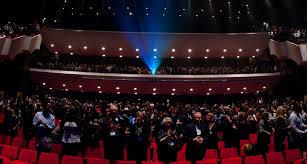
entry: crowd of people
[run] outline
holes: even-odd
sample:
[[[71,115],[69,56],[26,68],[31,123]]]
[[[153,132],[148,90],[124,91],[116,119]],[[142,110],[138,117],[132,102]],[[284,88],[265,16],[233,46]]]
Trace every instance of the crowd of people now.
[[[38,24],[17,24],[13,22],[7,22],[5,25],[1,26],[0,27],[0,36],[2,36],[14,38],[19,36],[24,35],[30,36],[39,34],[40,32],[40,28]]]
[[[155,72],[155,74],[160,75],[193,75],[216,74],[228,74],[251,73],[261,73],[278,72],[279,70],[278,66],[270,63],[257,64],[251,65],[253,64],[247,63],[241,63],[232,64],[228,64],[206,65],[207,64],[198,65],[178,64],[178,65],[163,63],[159,66]],[[73,61],[66,62],[57,60],[53,60],[41,61],[39,60],[33,64],[32,67],[39,68],[55,70],[77,71],[86,72],[113,73],[138,74],[152,74],[153,71],[144,64],[135,65],[132,63],[115,62],[117,61],[115,60],[111,63],[104,62],[100,63],[99,62],[91,63],[83,63],[77,60]]]
[[[62,143],[62,154],[69,155],[75,155],[89,146],[94,147],[99,147],[99,140],[103,140],[104,158],[114,160],[124,160],[124,149],[126,149],[128,160],[134,160],[139,161],[147,159],[147,150],[154,141],[157,147],[158,160],[166,162],[176,161],[178,152],[186,144],[186,151],[185,155],[187,160],[194,161],[203,159],[207,149],[218,149],[218,141],[223,140],[226,147],[239,147],[241,140],[248,139],[249,134],[258,134],[258,141],[256,145],[249,145],[250,148],[244,151],[248,155],[267,153],[271,138],[274,134],[275,151],[284,151],[286,138],[290,148],[306,148],[306,139],[307,127],[306,102],[288,98],[271,100],[259,97],[251,99],[233,101],[232,105],[203,103],[199,104],[194,103],[174,102],[168,100],[156,102],[146,101],[110,101],[103,99],[95,99],[91,100],[84,97],[78,100],[69,96],[48,94],[35,94],[21,98],[6,96],[0,99],[0,110],[4,115],[4,119],[1,125],[1,134],[15,136],[19,127],[23,127],[23,135],[27,140],[34,136],[38,141],[38,150],[49,152],[53,143]],[[56,118],[61,120],[60,126],[56,126]],[[222,136],[217,135],[222,132]]]
[[[273,26],[271,29],[270,34],[272,38],[277,40],[278,41],[289,41],[293,42],[297,44],[306,44],[307,42],[307,29],[305,28],[293,28],[279,27]]]

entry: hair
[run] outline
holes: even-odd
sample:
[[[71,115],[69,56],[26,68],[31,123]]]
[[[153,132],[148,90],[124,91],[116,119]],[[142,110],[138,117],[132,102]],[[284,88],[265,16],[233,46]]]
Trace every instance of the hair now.
[[[162,120],[162,124],[165,125],[167,123],[173,124],[173,122],[171,118],[170,117],[166,117]]]
[[[261,119],[265,121],[269,120],[269,113],[268,112],[264,112],[263,114],[262,112]]]
[[[280,117],[282,117],[283,119],[285,112],[286,114],[286,110],[283,106],[279,106],[278,108],[277,106],[276,115],[276,119]]]

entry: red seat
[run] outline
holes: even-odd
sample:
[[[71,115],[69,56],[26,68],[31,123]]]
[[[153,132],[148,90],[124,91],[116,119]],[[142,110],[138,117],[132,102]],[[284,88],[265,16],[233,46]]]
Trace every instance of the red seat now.
[[[58,154],[46,153],[42,152],[39,157],[38,164],[59,164],[59,156]]]
[[[35,139],[31,139],[33,140],[30,140],[28,145],[28,149],[32,150],[36,150],[37,148],[37,143]]]
[[[189,161],[179,161],[175,162],[170,162],[170,164],[191,164],[191,162]]]
[[[238,157],[238,153],[236,148],[224,148],[220,150],[220,158],[222,159],[234,157]]]
[[[85,152],[85,157],[90,157],[99,158],[103,158],[104,156],[104,149],[102,148],[94,148],[88,147]]]
[[[267,153],[266,158],[266,160],[267,164],[284,164],[286,163],[283,158],[283,156],[281,152],[270,152],[272,153]]]
[[[164,164],[164,162],[156,161],[142,161],[142,164]]]
[[[225,148],[225,145],[223,141],[219,141],[218,144],[218,149],[221,150],[223,148]]]
[[[240,140],[240,156],[242,157],[246,156],[246,155],[243,150],[244,145],[249,144],[250,144],[249,141],[250,140]]]
[[[129,161],[123,160],[119,160],[118,159],[117,164],[136,164],[136,161]]]
[[[217,159],[208,159],[210,160],[197,161],[196,164],[217,164],[219,160]]]
[[[9,145],[11,145],[11,137],[9,136],[4,135],[0,135],[0,144]]]
[[[236,157],[232,158],[222,159],[222,160],[221,164],[242,164],[242,159],[239,157]]]
[[[9,159],[13,160],[17,159],[19,148],[10,146],[6,146],[6,145],[2,147],[1,156],[7,157]]]
[[[158,160],[158,156],[157,151],[153,149],[153,157],[152,161],[157,161]],[[150,160],[151,155],[150,157],[151,152],[150,154],[151,149],[148,149],[147,152],[147,160],[150,161]]]
[[[249,140],[250,144],[254,145],[257,144],[257,134],[249,134]]]
[[[30,164],[36,164],[37,152],[32,150],[25,149],[21,149],[20,153],[18,157],[18,160],[28,162]]]
[[[93,158],[87,158],[87,164],[109,164],[109,160],[105,159]]]
[[[62,150],[62,145],[60,144],[54,144],[53,143],[52,148],[50,152],[56,154],[61,154]]]
[[[75,157],[69,156],[64,155],[61,162],[63,164],[83,164],[83,158],[79,157]]]
[[[249,156],[245,158],[245,164],[265,164],[265,160],[264,160],[262,155],[257,155],[259,156]]]
[[[210,159],[217,159],[218,158],[218,154],[217,150],[213,149],[207,149],[205,155],[204,159],[207,159],[205,160]]]
[[[26,144],[26,141],[23,139],[19,137],[15,137],[12,142],[12,146],[21,148],[25,148]]]
[[[177,161],[186,161],[185,151],[181,150],[177,153]]]
[[[271,142],[268,146],[268,152],[270,153],[271,152],[275,152],[275,144]]]
[[[6,159],[6,160],[3,161],[2,164],[29,164],[26,162],[17,160],[11,161]]]
[[[301,161],[304,159],[302,159],[302,155],[299,149],[293,149],[291,150],[286,150],[285,153],[285,160],[288,162],[292,162],[290,163],[294,162]]]

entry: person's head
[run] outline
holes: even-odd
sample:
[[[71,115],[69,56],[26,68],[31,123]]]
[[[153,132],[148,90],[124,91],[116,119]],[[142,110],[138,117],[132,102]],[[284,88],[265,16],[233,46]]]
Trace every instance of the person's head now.
[[[43,115],[46,117],[48,117],[51,110],[51,103],[47,103],[45,107],[44,109],[43,107]]]
[[[246,121],[247,119],[246,113],[244,112],[240,112],[238,115],[239,120],[242,121]]]
[[[277,107],[276,114],[276,118],[280,117],[284,117],[286,113],[286,109],[282,106],[278,106],[280,107]]]
[[[193,116],[194,122],[198,124],[202,121],[202,116],[201,112],[195,112]]]
[[[264,112],[263,114],[262,112],[261,119],[265,121],[269,121],[269,113],[268,112]]]
[[[143,112],[139,111],[136,113],[135,122],[135,123],[139,124],[144,122],[144,118],[143,120],[144,115]]]
[[[302,104],[298,102],[294,102],[293,105],[293,110],[297,113],[301,113],[302,111]]]
[[[171,118],[169,117],[165,117],[162,121],[162,125],[167,128],[171,127],[173,123]]]
[[[213,118],[215,118],[213,113],[208,113],[206,117],[207,124],[208,123],[212,123],[216,120]]]

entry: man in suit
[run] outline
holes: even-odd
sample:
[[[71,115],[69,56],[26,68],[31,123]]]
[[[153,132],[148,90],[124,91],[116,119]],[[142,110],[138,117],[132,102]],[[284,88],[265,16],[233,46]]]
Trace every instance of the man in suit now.
[[[187,142],[186,151],[186,158],[189,162],[190,161],[194,162],[198,160],[202,160],[204,157],[206,149],[205,145],[206,145],[208,134],[208,127],[204,123],[202,119],[202,114],[199,112],[195,112],[193,116],[193,122],[185,126],[185,127],[183,132],[185,140]]]

